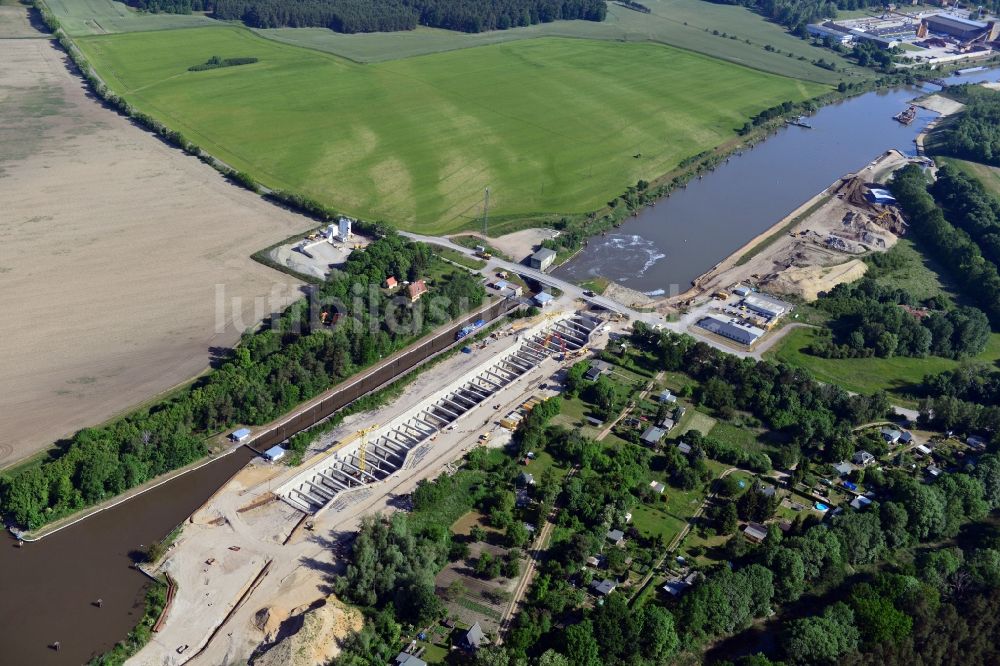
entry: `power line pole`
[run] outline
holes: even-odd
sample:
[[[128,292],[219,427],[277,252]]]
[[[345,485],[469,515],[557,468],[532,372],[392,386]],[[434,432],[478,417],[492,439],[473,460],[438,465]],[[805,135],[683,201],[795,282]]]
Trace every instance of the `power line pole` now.
[[[488,236],[488,221],[489,199],[489,188],[488,185],[485,189],[484,200],[483,232],[483,236]]]

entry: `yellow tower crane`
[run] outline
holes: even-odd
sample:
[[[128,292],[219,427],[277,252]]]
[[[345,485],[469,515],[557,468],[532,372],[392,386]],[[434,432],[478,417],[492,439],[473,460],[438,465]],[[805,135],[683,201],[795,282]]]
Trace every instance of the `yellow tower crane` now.
[[[373,425],[369,427],[358,431],[357,435],[361,437],[361,442],[358,457],[359,464],[358,467],[362,472],[366,472],[366,455],[368,439],[368,434],[380,427],[377,425]]]

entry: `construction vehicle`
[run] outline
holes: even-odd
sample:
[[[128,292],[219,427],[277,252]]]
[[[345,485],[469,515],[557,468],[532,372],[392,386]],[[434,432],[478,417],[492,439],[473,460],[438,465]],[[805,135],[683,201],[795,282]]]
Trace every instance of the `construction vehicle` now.
[[[491,253],[483,246],[476,246],[475,251],[475,256],[485,260],[488,260],[492,258]]]
[[[473,333],[486,325],[486,321],[482,319],[478,319],[474,323],[464,327],[456,333],[456,340],[460,340],[465,337]]]
[[[565,360],[565,357],[567,349],[566,343],[563,337],[557,331],[550,331],[545,338],[541,346],[546,349],[548,349],[551,341],[555,338],[558,340],[560,347],[560,360]]]
[[[720,300],[728,300],[729,296],[727,292],[720,290],[713,293],[713,298]]]
[[[380,427],[377,425],[373,425],[369,427],[358,431],[357,434],[361,439],[361,443],[358,452],[358,467],[361,472],[366,472],[366,461],[368,438],[368,434]]]

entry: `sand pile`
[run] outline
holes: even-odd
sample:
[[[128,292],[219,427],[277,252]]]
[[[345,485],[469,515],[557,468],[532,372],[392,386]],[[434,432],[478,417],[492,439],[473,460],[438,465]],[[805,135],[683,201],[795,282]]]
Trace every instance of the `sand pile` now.
[[[318,666],[329,663],[340,651],[338,642],[351,633],[359,630],[363,624],[360,612],[345,606],[331,596],[321,604],[296,608],[286,615],[278,609],[264,609],[257,614],[258,625],[267,633],[266,648],[250,662],[255,666]]]
[[[796,296],[808,302],[816,300],[820,293],[827,292],[837,285],[842,283],[851,282],[861,278],[867,270],[867,265],[858,259],[854,259],[845,263],[833,266],[826,266],[792,267],[778,273],[767,285],[769,289],[785,294]]]

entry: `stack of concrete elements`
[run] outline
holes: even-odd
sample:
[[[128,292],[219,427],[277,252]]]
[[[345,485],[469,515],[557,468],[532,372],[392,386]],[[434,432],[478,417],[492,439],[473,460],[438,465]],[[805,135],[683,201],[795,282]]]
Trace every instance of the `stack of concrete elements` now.
[[[360,438],[337,446],[317,457],[304,469],[274,492],[286,502],[297,509],[314,514],[327,507],[345,493],[384,480],[400,470],[406,462],[409,453],[477,406],[539,365],[545,358],[562,353],[562,346],[551,333],[558,333],[565,342],[566,351],[575,351],[587,344],[590,335],[599,323],[591,318],[566,313],[522,332],[517,343],[469,372],[452,384],[424,400],[403,415],[368,434],[362,466]]]

